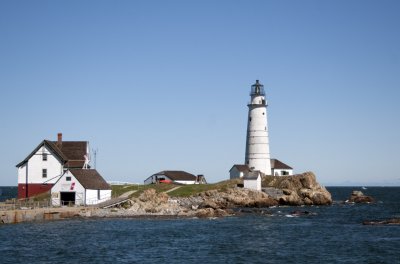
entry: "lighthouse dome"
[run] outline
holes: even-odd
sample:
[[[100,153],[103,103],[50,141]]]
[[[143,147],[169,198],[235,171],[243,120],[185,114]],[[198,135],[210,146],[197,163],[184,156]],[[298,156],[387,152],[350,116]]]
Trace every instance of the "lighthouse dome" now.
[[[253,96],[260,96],[258,95],[264,96],[265,94],[264,87],[265,86],[260,83],[259,84],[259,80],[256,80],[256,83],[251,86],[251,91],[250,95]]]

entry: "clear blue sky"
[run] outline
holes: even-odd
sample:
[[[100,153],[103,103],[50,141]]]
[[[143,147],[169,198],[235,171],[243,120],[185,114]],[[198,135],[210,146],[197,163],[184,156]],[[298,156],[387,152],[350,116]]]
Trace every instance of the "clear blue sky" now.
[[[140,182],[157,171],[169,169],[185,170],[195,174],[204,174],[209,182],[225,180],[233,163],[244,163],[247,111],[250,86],[258,78],[265,86],[269,103],[268,111],[271,155],[296,168],[295,172],[314,171],[321,183],[327,185],[400,185],[400,121],[400,1],[173,1],[4,1],[0,2],[0,161],[0,185],[17,185],[17,177],[15,165],[22,160],[44,139],[56,140],[56,132],[62,132],[65,140],[88,140],[93,148],[98,148],[97,168],[106,179]]]

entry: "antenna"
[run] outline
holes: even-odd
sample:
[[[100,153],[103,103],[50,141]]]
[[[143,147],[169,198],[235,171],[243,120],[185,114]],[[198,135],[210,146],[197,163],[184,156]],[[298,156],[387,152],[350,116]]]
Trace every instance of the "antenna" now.
[[[94,149],[92,149],[93,154],[94,158],[94,169],[96,169],[97,157],[98,148]]]

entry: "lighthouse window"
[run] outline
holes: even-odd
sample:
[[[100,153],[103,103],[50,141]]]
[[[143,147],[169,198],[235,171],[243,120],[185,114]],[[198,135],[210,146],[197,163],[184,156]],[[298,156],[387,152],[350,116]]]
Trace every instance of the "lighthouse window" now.
[[[250,116],[249,119],[250,123],[252,119]]]
[[[262,114],[265,115],[264,111]]]

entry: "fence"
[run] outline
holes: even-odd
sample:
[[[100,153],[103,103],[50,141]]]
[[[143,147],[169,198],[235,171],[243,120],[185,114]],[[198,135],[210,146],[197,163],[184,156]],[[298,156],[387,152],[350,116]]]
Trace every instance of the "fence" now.
[[[51,203],[50,200],[37,201],[27,200],[18,200],[15,199],[0,203],[0,210],[7,210],[26,209],[45,208],[51,207]]]

